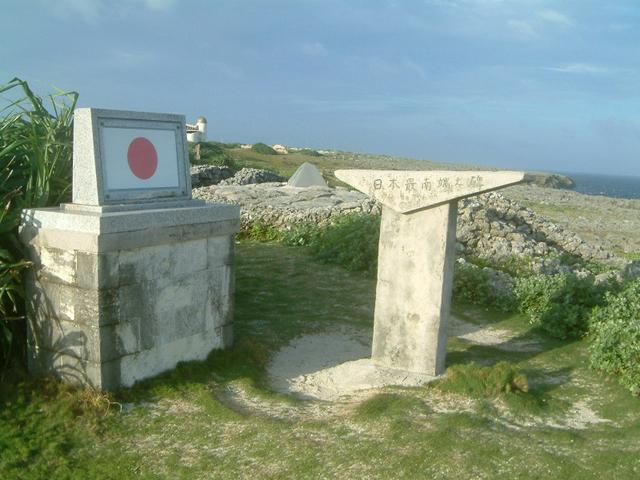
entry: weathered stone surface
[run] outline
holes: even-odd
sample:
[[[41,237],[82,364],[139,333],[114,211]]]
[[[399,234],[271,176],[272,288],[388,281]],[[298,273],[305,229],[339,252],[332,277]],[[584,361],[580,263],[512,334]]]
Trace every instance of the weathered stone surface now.
[[[379,248],[372,360],[384,366],[437,376],[444,371],[448,321],[451,297],[455,240],[456,208],[455,202],[446,204],[407,215],[385,208],[382,215]]]
[[[234,175],[220,182],[221,185],[242,185],[275,182],[282,182],[286,181],[286,178],[267,170],[251,168],[243,168]]]
[[[220,186],[194,189],[193,194],[195,198],[202,199],[208,202],[229,203],[242,206],[241,215],[241,222],[242,228],[246,228],[253,222],[257,221],[270,224],[277,228],[287,228],[294,224],[307,221],[322,224],[329,222],[333,216],[350,213],[380,213],[380,207],[376,202],[359,192],[340,187],[336,188],[322,187],[294,188],[282,183],[264,183],[241,186]]]
[[[524,172],[497,171],[400,171],[378,170],[337,170],[335,174],[337,178],[353,186],[374,199],[400,213],[410,213],[444,203],[511,185],[521,182],[524,178]]]
[[[203,165],[195,165],[190,168],[192,187],[195,188],[217,184],[226,179],[233,177],[235,173],[234,170],[227,166]]]
[[[174,366],[179,361],[204,358],[212,349],[227,346],[232,338],[233,266],[233,235],[239,229],[238,207],[222,206],[204,207],[221,211],[192,213],[184,209],[184,216],[169,212],[169,218],[179,219],[176,225],[167,225],[167,212],[146,211],[147,215],[160,220],[161,226],[150,228],[149,219],[138,212],[119,212],[115,214],[88,213],[83,216],[116,216],[116,220],[88,219],[80,226],[86,230],[79,237],[74,230],[59,230],[74,223],[64,216],[77,218],[80,214],[61,211],[31,211],[22,229],[23,237],[29,246],[37,270],[26,281],[33,329],[29,333],[30,364],[35,371],[52,371],[69,380],[105,389],[113,389],[159,373]],[[185,217],[202,221],[190,224],[183,221]],[[55,227],[56,236],[50,236],[49,226]],[[57,239],[55,247],[48,244],[50,238]],[[65,232],[67,243],[58,242]],[[136,230],[133,219],[141,219]],[[109,233],[101,233],[104,226]],[[106,252],[100,250],[106,244]]]
[[[465,254],[500,261],[512,256],[533,259],[533,268],[541,273],[562,273],[560,255],[564,253],[587,260],[597,260],[621,269],[625,261],[602,247],[602,246],[586,242],[570,231],[553,223],[512,201],[505,198],[502,194],[494,192],[489,194],[462,200],[459,206],[459,226],[457,236]]]
[[[335,176],[378,200],[383,204],[379,241],[378,268],[372,360],[385,366],[436,376],[444,372],[456,244],[457,199],[523,181],[523,172],[456,172],[446,171],[428,172],[412,171],[408,172],[361,170],[337,170]]]

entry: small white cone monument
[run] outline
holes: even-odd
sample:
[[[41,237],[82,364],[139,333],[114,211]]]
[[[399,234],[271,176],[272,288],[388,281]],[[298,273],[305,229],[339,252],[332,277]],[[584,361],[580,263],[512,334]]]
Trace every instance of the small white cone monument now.
[[[457,205],[459,199],[479,194],[522,182],[525,173],[510,171],[399,171],[377,170],[339,170],[335,172],[337,178],[379,201],[383,205],[380,232],[372,357],[373,363],[385,367],[434,376],[444,373],[455,253]]]

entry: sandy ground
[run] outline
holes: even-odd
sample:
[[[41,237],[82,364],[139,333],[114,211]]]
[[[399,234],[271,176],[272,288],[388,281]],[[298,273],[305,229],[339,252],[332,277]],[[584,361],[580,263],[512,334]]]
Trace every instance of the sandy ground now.
[[[417,386],[433,380],[435,377],[382,367],[374,364],[369,359],[371,348],[371,332],[344,328],[337,331],[311,334],[297,337],[275,355],[269,367],[270,386],[276,391],[294,395],[300,398],[332,401],[348,398],[359,392],[392,385],[399,386]],[[516,339],[516,335],[509,331],[490,328],[482,328],[452,316],[451,335],[475,344],[493,346],[507,350],[530,351],[536,349],[537,344]]]
[[[301,336],[295,339],[277,353],[270,365],[269,372],[272,388],[277,391],[291,394],[304,399],[316,399],[330,401],[347,398],[357,392],[384,387],[388,385],[417,386],[433,379],[434,377],[381,367],[374,364],[369,360],[371,339],[367,333],[350,329],[342,329],[336,332],[326,332]]]

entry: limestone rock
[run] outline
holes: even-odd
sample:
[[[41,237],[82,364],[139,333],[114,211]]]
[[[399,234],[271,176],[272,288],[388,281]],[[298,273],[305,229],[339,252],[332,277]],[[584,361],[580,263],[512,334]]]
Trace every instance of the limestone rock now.
[[[190,172],[191,174],[192,188],[203,187],[218,184],[223,180],[232,177],[236,171],[227,166],[203,165],[196,165],[191,167]]]
[[[262,183],[273,182],[283,182],[287,179],[268,170],[249,168],[243,168],[232,177],[224,180],[219,184],[226,185],[242,185]]]
[[[549,221],[543,217],[496,192],[460,200],[457,233],[457,252],[462,255],[482,258],[497,262],[515,258],[530,266],[535,272],[552,274],[581,270],[563,263],[564,258],[579,258],[601,262],[619,270],[631,263],[615,255],[598,244],[588,243],[572,232]],[[328,224],[334,216],[351,213],[380,214],[380,205],[363,194],[340,187],[336,188],[322,187],[294,188],[282,183],[263,183],[244,185],[223,185],[195,188],[192,197],[215,202],[239,204],[243,207],[241,216],[242,228],[247,228],[253,221],[260,221],[282,229],[290,228],[294,223],[309,222]],[[629,275],[640,274],[640,267],[637,263],[627,267]]]
[[[576,185],[575,181],[571,178],[565,175],[542,172],[528,172],[525,177],[525,181],[530,184],[548,188],[561,189],[574,189]]]

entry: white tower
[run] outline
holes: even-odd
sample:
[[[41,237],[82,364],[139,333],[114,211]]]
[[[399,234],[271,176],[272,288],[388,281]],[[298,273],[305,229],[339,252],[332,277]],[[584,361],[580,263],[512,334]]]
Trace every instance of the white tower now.
[[[206,141],[207,137],[207,122],[206,118],[201,116],[197,118],[196,122],[196,126],[198,129],[200,133],[200,140],[198,141],[202,142]]]
[[[187,142],[198,143],[206,141],[207,125],[207,121],[205,117],[198,117],[195,125],[190,124],[186,124]]]

